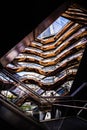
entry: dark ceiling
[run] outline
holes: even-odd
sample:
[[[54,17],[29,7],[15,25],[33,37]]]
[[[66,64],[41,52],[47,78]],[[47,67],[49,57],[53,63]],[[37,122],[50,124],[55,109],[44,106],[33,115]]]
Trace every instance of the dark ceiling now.
[[[67,0],[36,0],[38,1],[32,0],[31,2],[29,1],[22,1],[18,3],[17,1],[15,2],[16,1],[5,2],[4,4],[4,2],[0,4],[1,5],[0,12],[0,57],[1,57],[8,51],[13,47],[20,41],[35,28],[39,24],[57,8],[63,4]],[[74,0],[81,4],[81,6],[85,6],[85,9],[87,6],[86,1],[82,2],[82,0]]]

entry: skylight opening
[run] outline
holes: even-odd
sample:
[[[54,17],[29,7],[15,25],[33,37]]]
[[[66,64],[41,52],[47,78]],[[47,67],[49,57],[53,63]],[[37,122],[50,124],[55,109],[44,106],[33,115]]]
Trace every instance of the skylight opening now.
[[[62,28],[67,24],[69,24],[67,23],[71,21],[70,20],[65,18],[61,16],[56,19],[58,20],[56,20],[44,31],[36,38],[42,39],[45,38],[50,37],[57,34],[60,30],[61,31]]]

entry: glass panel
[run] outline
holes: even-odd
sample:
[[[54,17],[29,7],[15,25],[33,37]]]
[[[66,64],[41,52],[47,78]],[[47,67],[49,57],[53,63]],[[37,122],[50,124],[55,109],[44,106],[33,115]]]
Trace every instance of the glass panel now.
[[[70,20],[67,19],[61,16],[56,20],[43,32],[36,38],[39,38],[40,39],[52,36],[58,33]]]

